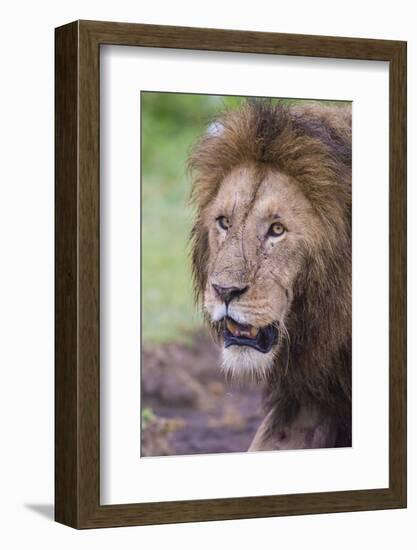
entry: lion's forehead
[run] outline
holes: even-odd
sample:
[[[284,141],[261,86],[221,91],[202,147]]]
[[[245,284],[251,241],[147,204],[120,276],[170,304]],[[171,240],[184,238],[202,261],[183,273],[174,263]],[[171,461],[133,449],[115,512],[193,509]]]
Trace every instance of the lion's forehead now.
[[[210,214],[231,216],[236,223],[273,218],[286,218],[287,223],[293,223],[295,218],[299,217],[303,222],[313,215],[310,203],[295,183],[287,175],[271,169],[259,168],[255,166],[245,166],[234,169],[221,183],[215,199],[210,207]]]
[[[232,171],[220,184],[214,203],[214,208],[224,208],[227,212],[236,214],[240,212],[245,212],[253,202],[254,195],[259,184],[258,176],[255,169],[251,167],[239,167]]]

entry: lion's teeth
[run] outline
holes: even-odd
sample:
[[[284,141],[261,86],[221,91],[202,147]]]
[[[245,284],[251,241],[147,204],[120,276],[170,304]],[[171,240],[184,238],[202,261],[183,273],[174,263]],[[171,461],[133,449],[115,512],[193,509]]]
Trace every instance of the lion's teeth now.
[[[226,321],[226,325],[228,329],[232,334],[237,335],[238,331],[238,330],[235,324],[232,320],[228,319]]]
[[[235,336],[239,337],[256,338],[258,334],[259,330],[258,328],[251,326],[245,326],[239,325],[230,319],[226,319],[226,326],[229,331]]]

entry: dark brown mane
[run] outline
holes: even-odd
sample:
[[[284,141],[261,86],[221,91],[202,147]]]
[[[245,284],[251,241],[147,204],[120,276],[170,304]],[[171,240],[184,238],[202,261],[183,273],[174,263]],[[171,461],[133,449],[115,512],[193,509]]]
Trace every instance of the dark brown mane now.
[[[193,252],[192,256],[196,295],[200,295],[206,284],[208,255],[208,239],[200,218],[205,208],[216,195],[223,178],[236,166],[249,163],[266,164],[290,176],[308,199],[322,222],[324,236],[319,251],[304,257],[304,268],[296,284],[293,303],[287,325],[291,341],[276,359],[276,368],[272,369],[265,398],[267,410],[273,412],[272,430],[279,430],[282,423],[296,414],[301,403],[317,402],[324,414],[330,414],[337,420],[339,445],[349,445],[351,436],[351,179],[351,122],[350,107],[328,107],[315,103],[293,106],[265,101],[249,101],[237,110],[225,112],[216,119],[213,131],[205,134],[197,144],[189,159],[189,165],[193,176],[192,199],[196,209],[196,217],[191,239]]]
[[[201,209],[216,193],[219,185],[225,175],[237,165],[251,162],[268,164],[294,177],[306,195],[319,210],[324,210],[338,198],[343,202],[350,202],[350,192],[346,192],[345,186],[337,185],[333,189],[329,189],[330,182],[336,184],[347,177],[351,169],[351,131],[350,110],[342,107],[338,113],[329,113],[324,106],[307,104],[302,107],[289,107],[281,103],[274,104],[264,101],[248,101],[239,110],[227,111],[215,120],[216,132],[205,134],[195,148],[189,159],[189,166],[195,177],[192,194],[193,198]]]

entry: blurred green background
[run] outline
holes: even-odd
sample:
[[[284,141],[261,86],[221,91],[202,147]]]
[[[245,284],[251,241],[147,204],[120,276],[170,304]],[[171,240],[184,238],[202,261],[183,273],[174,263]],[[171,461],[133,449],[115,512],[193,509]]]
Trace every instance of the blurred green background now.
[[[186,163],[187,157],[197,137],[206,130],[209,123],[221,111],[227,108],[236,108],[244,101],[244,97],[151,92],[141,92],[142,204],[142,335],[144,343],[162,343],[176,340],[187,341],[190,330],[201,325],[201,318],[193,303],[192,284],[190,268],[188,241],[192,218],[192,211],[188,204],[190,181],[186,173]],[[300,101],[287,99],[288,104]]]

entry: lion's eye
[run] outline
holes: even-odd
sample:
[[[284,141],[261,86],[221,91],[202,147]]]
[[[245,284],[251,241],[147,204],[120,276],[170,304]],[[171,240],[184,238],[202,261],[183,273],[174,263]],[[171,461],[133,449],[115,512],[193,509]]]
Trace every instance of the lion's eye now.
[[[274,222],[270,227],[268,231],[267,235],[273,237],[278,237],[282,236],[285,232],[286,230],[283,224],[279,222]]]
[[[228,230],[230,226],[230,222],[228,218],[224,216],[219,216],[216,220],[221,229],[226,230]]]

